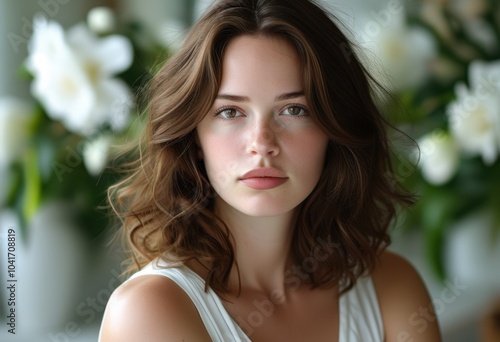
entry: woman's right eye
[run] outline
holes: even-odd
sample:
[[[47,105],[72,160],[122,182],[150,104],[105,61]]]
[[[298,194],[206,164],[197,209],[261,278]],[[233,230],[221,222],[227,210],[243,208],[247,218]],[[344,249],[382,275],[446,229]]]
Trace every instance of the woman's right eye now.
[[[233,119],[242,116],[242,113],[237,110],[238,109],[232,108],[222,108],[216,112],[216,116],[220,116],[223,119]]]

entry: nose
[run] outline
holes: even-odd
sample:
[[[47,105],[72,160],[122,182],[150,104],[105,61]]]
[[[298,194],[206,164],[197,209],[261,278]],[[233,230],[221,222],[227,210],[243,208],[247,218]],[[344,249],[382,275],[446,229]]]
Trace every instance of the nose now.
[[[249,154],[258,156],[267,157],[273,157],[279,155],[280,149],[277,139],[278,130],[273,129],[272,120],[266,119],[268,120],[258,120],[254,125],[251,131],[248,143],[248,150]]]

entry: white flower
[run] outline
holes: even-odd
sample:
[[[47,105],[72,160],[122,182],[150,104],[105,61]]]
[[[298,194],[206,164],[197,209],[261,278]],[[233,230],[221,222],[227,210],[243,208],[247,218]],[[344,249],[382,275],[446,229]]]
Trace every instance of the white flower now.
[[[89,29],[96,33],[100,34],[112,32],[115,28],[116,24],[115,23],[115,15],[112,9],[107,7],[95,7],[88,12],[87,18],[87,22]]]
[[[131,97],[130,89],[123,81],[114,77],[114,75],[127,69],[132,61],[132,48],[130,42],[123,36],[109,36],[105,38],[98,38],[83,25],[75,26],[65,34],[61,26],[54,22],[49,22],[43,18],[37,18],[34,27],[34,33],[29,45],[29,55],[26,65],[29,71],[33,74],[32,93],[42,104],[50,117],[55,120],[60,120],[71,131],[85,135],[89,135],[95,132],[101,125],[110,124],[112,128],[119,129],[124,127],[114,125],[114,115],[128,116],[130,111]],[[119,121],[124,122],[122,117]],[[117,101],[122,105],[118,106]]]
[[[5,169],[21,155],[28,141],[30,126],[33,122],[34,116],[34,110],[32,105],[17,98],[5,97],[0,98],[0,169]]]
[[[436,185],[440,185],[449,181],[455,173],[458,167],[460,154],[457,143],[452,136],[441,130],[435,130],[419,139],[418,143],[421,151],[419,167],[421,168],[423,177],[430,183]]]
[[[380,61],[383,72],[387,74],[390,78],[388,86],[397,89],[403,89],[420,85],[428,75],[428,65],[436,53],[435,43],[431,36],[424,30],[416,28],[410,28],[405,25],[404,12],[402,8],[399,12],[395,12],[384,16],[378,15],[374,12],[371,13],[371,20],[365,18],[365,22],[360,33],[360,38],[364,45],[375,55],[375,59]],[[367,62],[376,76],[379,72],[375,64],[372,57]],[[383,75],[378,75],[378,78],[383,80]]]
[[[84,163],[90,175],[94,176],[98,176],[102,172],[105,167],[108,160],[109,152],[111,145],[112,141],[112,137],[108,135],[102,135],[92,140],[88,141],[84,143],[83,148],[83,157]]]
[[[493,62],[475,61],[472,62],[469,68],[469,73],[468,77],[471,84],[471,89],[478,91],[481,91],[483,87],[492,94],[500,92],[500,60],[498,60]]]
[[[467,88],[465,84],[459,83],[455,86],[456,100],[449,105],[447,112],[449,118],[451,131],[459,143],[460,147],[467,153],[471,155],[481,155],[486,164],[491,164],[496,161],[500,148],[500,61],[489,63],[477,61],[470,64],[469,73],[470,88]]]

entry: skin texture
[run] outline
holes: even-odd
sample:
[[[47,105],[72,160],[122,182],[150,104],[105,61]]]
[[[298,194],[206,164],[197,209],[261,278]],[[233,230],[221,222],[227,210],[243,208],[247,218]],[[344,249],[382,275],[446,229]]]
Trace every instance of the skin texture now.
[[[260,36],[242,36],[230,41],[224,56],[222,80],[218,99],[197,129],[199,156],[204,161],[209,178],[218,195],[215,201],[215,210],[228,226],[234,238],[236,254],[235,259],[239,266],[239,279],[236,268],[231,269],[229,286],[230,292],[223,304],[236,322],[255,309],[253,301],[276,300],[276,294],[280,295],[280,303],[262,325],[250,332],[252,341],[338,341],[338,288],[312,289],[306,284],[287,284],[286,272],[296,261],[290,259],[290,245],[295,209],[311,192],[317,183],[322,171],[328,138],[307,116],[307,103],[305,97],[299,94],[303,91],[300,67],[296,53],[291,45],[280,39]],[[210,341],[199,315],[187,295],[171,280],[158,276],[142,276],[122,285],[111,296],[102,325],[102,341],[140,341],[147,335],[147,341]],[[373,279],[382,312],[386,341],[440,341],[436,321],[430,320],[423,331],[409,323],[410,316],[421,307],[429,307],[430,299],[420,278],[413,268],[398,256],[385,251],[373,275]],[[265,190],[255,190],[240,180],[246,172],[259,167],[274,167],[287,179],[281,185]],[[203,278],[206,274],[203,268],[194,263],[188,265]]]
[[[215,211],[225,221],[234,237],[237,251],[237,261],[240,266],[240,274],[245,284],[270,291],[283,288],[283,276],[286,266],[291,262],[288,258],[294,210],[311,192],[317,183],[322,171],[328,139],[309,117],[306,100],[302,93],[302,82],[299,60],[292,46],[280,39],[256,36],[242,36],[231,41],[227,47],[223,61],[222,81],[218,98],[210,111],[197,129],[201,154],[210,180],[219,196],[215,200]],[[248,171],[263,167],[272,167],[280,171],[287,179],[282,185],[267,190],[255,190],[245,185],[240,179]],[[228,99],[226,95],[244,97],[244,101]],[[237,285],[236,272],[232,272],[233,284]],[[286,99],[279,99],[288,94],[295,94]],[[222,182],[220,175],[224,175]]]
[[[386,342],[393,342],[441,341],[439,328],[429,295],[418,273],[408,261],[397,255],[386,251],[382,256],[379,263],[372,276],[376,291],[383,320]]]
[[[107,306],[101,331],[101,341],[116,341],[127,342],[148,340],[152,342],[157,341],[191,341],[195,342],[210,341],[209,337],[194,305],[186,293],[171,280],[160,276],[143,276],[121,285],[112,295]]]
[[[303,92],[299,60],[292,46],[282,40],[259,37],[242,36],[230,41],[224,59],[222,81],[218,97],[209,113],[197,128],[198,137],[209,180],[219,195],[216,199],[216,206],[227,211],[230,207],[248,216],[275,216],[289,213],[307,197],[317,183],[321,174],[327,146],[327,137],[316,126],[309,117],[307,105]],[[282,171],[289,179],[281,186],[265,191],[251,189],[238,179],[248,171],[263,167],[273,167]],[[288,94],[292,94],[288,99],[279,99]]]

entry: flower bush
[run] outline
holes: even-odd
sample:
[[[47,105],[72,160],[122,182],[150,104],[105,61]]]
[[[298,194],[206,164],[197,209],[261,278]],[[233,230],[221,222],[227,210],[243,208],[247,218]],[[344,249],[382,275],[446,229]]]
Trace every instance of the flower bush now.
[[[59,121],[71,132],[87,136],[94,134],[101,127],[107,123],[114,131],[122,131],[127,124],[132,102],[131,90],[124,81],[114,76],[118,73],[125,71],[131,66],[133,55],[132,45],[126,37],[115,35],[102,38],[98,37],[83,24],[74,27],[65,32],[57,22],[48,22],[44,17],[35,19],[35,30],[29,46],[29,56],[25,67],[34,77],[31,89],[33,94],[40,102],[51,119]]]
[[[408,27],[426,31],[436,48],[436,54],[426,61],[427,71],[425,81],[406,87],[399,87],[395,89],[397,102],[407,111],[404,119],[398,112],[402,107],[391,103],[386,108],[394,122],[418,142],[420,149],[401,152],[394,158],[399,180],[403,181],[407,188],[418,194],[419,201],[405,219],[404,226],[410,229],[420,227],[424,233],[429,260],[437,274],[442,277],[446,275],[443,259],[447,236],[457,222],[479,211],[488,211],[496,218],[490,223],[492,238],[497,236],[500,225],[500,102],[500,5],[497,1],[479,0],[449,0],[440,2],[422,1],[407,3],[405,7],[406,23]],[[419,50],[420,46],[414,46],[414,50]]]
[[[106,212],[98,207],[106,204],[106,189],[115,180],[116,174],[107,168],[112,163],[114,146],[133,138],[141,128],[140,111],[135,95],[147,78],[159,54],[169,49],[149,39],[145,45],[144,34],[138,24],[123,23],[119,28],[111,9],[97,8],[89,12],[88,21],[64,30],[59,23],[38,16],[34,20],[34,31],[28,46],[28,56],[23,69],[31,86],[34,105],[24,101],[8,98],[0,99],[0,172],[7,180],[0,190],[0,206],[8,206],[16,209],[24,228],[42,204],[48,201],[63,201],[72,205],[76,214],[74,218],[92,240],[107,228]]]

